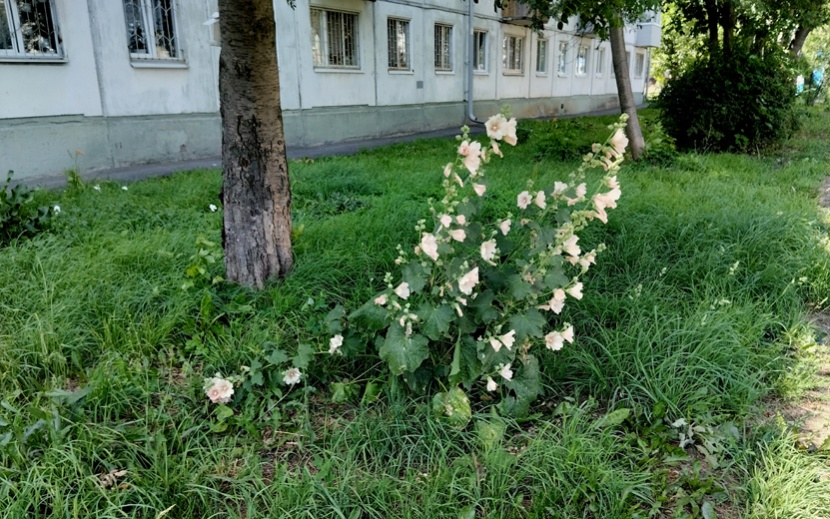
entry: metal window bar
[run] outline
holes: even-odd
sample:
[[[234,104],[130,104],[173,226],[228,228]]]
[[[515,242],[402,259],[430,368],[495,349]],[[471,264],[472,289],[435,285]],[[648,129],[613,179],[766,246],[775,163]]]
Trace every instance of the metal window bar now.
[[[524,39],[512,36],[506,36],[504,41],[503,56],[503,63],[506,70],[515,71],[522,71],[523,65],[522,52],[523,40]]]
[[[558,68],[558,74],[567,74],[567,43],[561,41],[559,45]]]
[[[434,45],[435,49],[434,64],[436,70],[448,71],[452,70],[451,55],[451,43],[452,27],[446,25],[436,24],[434,31]]]
[[[184,56],[179,44],[175,12],[176,11],[175,0],[124,0],[125,20],[129,51],[132,59],[137,60],[183,60]]]
[[[579,46],[578,50],[576,72],[577,75],[585,75],[587,70],[587,62],[588,50],[587,46]]]
[[[598,76],[603,74],[603,69],[605,58],[605,48],[600,48],[597,52],[596,64],[596,68],[595,72]]]
[[[537,54],[536,71],[540,73],[546,73],[547,48],[547,40],[537,40]]]
[[[487,33],[483,31],[474,31],[474,41],[473,66],[475,70],[482,71],[486,71],[487,67],[486,50],[487,52]]]
[[[409,22],[404,20],[389,19],[387,25],[388,47],[388,69],[409,70],[408,53],[408,36]]]
[[[55,12],[52,0],[0,0],[0,57],[17,57],[30,59],[45,58],[53,59],[62,57],[61,40],[55,18]]]

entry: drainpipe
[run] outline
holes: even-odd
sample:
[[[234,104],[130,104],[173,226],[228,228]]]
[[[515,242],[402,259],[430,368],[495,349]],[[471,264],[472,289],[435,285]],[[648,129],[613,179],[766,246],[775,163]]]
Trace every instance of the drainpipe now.
[[[475,116],[473,106],[473,80],[474,76],[473,71],[474,61],[473,57],[474,49],[474,0],[466,0],[468,3],[468,17],[467,24],[468,28],[467,49],[467,74],[466,89],[465,93],[467,102],[467,119],[472,122],[478,124],[485,124],[480,120]]]

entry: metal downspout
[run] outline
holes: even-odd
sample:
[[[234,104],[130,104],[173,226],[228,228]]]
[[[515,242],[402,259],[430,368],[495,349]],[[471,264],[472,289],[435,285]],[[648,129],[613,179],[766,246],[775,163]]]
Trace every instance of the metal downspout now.
[[[467,0],[468,4],[468,18],[467,23],[468,27],[467,50],[467,77],[465,94],[467,103],[467,119],[472,122],[478,124],[484,124],[484,122],[478,119],[474,114],[473,101],[473,65],[474,61],[473,57],[474,49],[474,0]]]

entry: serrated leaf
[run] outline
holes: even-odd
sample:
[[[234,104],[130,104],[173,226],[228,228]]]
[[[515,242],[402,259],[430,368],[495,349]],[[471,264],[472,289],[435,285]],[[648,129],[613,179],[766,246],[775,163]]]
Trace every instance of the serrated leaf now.
[[[314,352],[314,348],[310,345],[301,343],[298,347],[298,351],[296,355],[292,358],[292,362],[293,366],[299,369],[305,369],[309,364],[313,356]]]
[[[410,291],[414,293],[419,292],[423,289],[426,284],[427,273],[419,263],[412,261],[402,269],[402,279],[409,284]]]
[[[533,289],[532,285],[523,280],[521,276],[517,274],[509,276],[507,282],[510,289],[510,293],[513,298],[520,300],[526,299],[528,297],[533,293]]]
[[[494,293],[490,290],[486,290],[478,295],[475,299],[468,301],[468,308],[473,309],[478,320],[484,323],[488,323],[498,318],[500,313],[493,307]]]
[[[543,328],[547,322],[540,312],[534,309],[530,309],[522,314],[514,315],[510,320],[510,328],[516,331],[516,337],[517,341],[521,341],[529,337],[542,337]]]
[[[514,375],[513,379],[503,384],[513,393],[504,398],[500,405],[504,415],[520,418],[525,417],[528,413],[530,404],[534,401],[541,391],[541,380],[538,363],[537,359],[532,355],[527,355],[523,360],[520,370]]]
[[[266,359],[270,364],[275,365],[280,365],[289,360],[288,355],[284,351],[277,347],[275,347]]]
[[[374,303],[374,301],[370,300],[348,316],[348,320],[352,322],[358,327],[370,331],[377,331],[381,330],[386,326],[387,312],[384,308]]]
[[[454,318],[454,313],[452,308],[447,305],[443,305],[434,307],[426,302],[418,308],[417,314],[423,322],[421,329],[424,335],[433,340],[437,341],[444,337],[447,333]]]
[[[338,305],[328,313],[325,318],[325,326],[329,334],[334,335],[340,333],[343,329],[341,320],[345,317],[346,311],[342,305]]]
[[[472,415],[469,399],[462,389],[455,387],[446,392],[436,394],[433,400],[433,411],[439,419],[448,423],[455,428],[461,429],[465,427],[471,419]]]
[[[393,374],[399,375],[405,372],[414,372],[429,355],[428,342],[426,337],[416,334],[407,337],[402,327],[396,324],[389,327],[385,339],[379,351],[379,356],[388,363]]]
[[[600,428],[616,426],[624,422],[630,415],[631,410],[628,408],[619,408],[597,419],[594,423],[594,427]]]

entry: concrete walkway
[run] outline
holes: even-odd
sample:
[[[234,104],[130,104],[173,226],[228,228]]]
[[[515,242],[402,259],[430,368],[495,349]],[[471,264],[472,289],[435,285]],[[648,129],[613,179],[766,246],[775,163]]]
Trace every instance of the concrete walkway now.
[[[288,159],[311,158],[353,154],[363,150],[368,150],[392,144],[432,138],[451,137],[459,134],[460,126],[440,130],[388,137],[356,140],[310,147],[292,146],[287,148]],[[147,178],[165,176],[189,170],[221,167],[221,156],[184,161],[146,164],[94,171],[82,174],[85,181],[108,180],[120,183],[142,180]],[[40,186],[49,190],[66,187],[66,178],[62,175],[30,178],[20,181],[30,186]],[[618,114],[620,109],[614,109],[577,114],[569,114],[556,117],[560,119],[589,116],[594,116]],[[482,125],[470,124],[472,134],[481,133],[483,129]],[[19,183],[13,181],[12,185]]]

